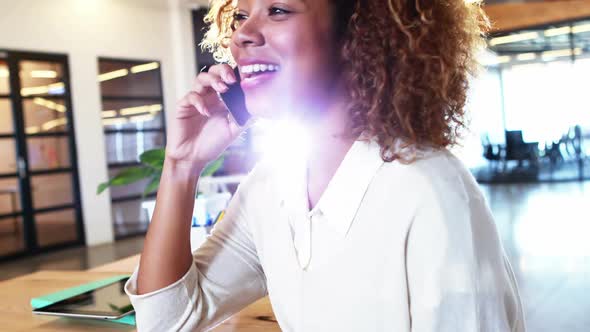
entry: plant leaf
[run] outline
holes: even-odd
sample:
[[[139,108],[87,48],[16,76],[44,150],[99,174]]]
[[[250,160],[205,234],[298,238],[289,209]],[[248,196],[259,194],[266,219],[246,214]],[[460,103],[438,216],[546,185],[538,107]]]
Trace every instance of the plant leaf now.
[[[142,163],[150,166],[156,169],[161,171],[163,167],[165,156],[165,148],[157,149],[148,150],[142,153],[139,158]]]
[[[110,181],[106,182],[100,183],[97,189],[97,195],[101,194],[105,190],[110,186]]]
[[[142,166],[137,166],[128,168],[122,171],[117,174],[107,182],[102,183],[98,186],[97,190],[97,194],[101,194],[107,188],[111,186],[120,186],[130,184],[151,176],[155,174],[159,177],[160,172],[150,167]]]
[[[205,168],[201,174],[202,177],[209,176],[213,175],[215,172],[221,168],[224,162],[225,157],[226,156],[222,155],[220,157],[211,163]]]
[[[146,187],[143,193],[143,197],[144,197],[148,194],[158,189],[160,181],[161,175],[162,174],[158,174],[154,176]]]
[[[144,166],[137,166],[135,167],[131,167],[124,170],[120,172],[114,177],[110,181],[110,185],[114,186],[118,186],[130,184],[141,180],[151,175],[155,172],[154,170]]]

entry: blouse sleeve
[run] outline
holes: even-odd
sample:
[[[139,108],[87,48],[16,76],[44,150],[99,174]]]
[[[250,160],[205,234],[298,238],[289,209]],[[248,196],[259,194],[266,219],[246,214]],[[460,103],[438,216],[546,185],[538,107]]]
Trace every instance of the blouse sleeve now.
[[[412,332],[485,332],[524,331],[519,297],[510,266],[504,255],[491,214],[482,198],[475,197],[473,201],[465,194],[449,190],[443,195],[430,194],[418,209],[408,234],[406,252],[406,264]]]
[[[227,208],[224,218],[217,223],[204,244],[193,253],[194,263],[180,280],[162,289],[142,295],[137,295],[137,282],[138,266],[125,286],[125,290],[130,298],[136,312],[136,320],[138,331],[207,331],[239,311],[267,294],[266,281],[243,210],[239,188]]]

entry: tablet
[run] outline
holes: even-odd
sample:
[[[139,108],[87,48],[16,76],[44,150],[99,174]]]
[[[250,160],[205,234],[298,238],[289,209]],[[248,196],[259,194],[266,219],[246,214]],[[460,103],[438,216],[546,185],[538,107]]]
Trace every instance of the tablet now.
[[[125,278],[120,280],[96,289],[82,293],[40,308],[32,310],[34,314],[87,318],[112,320],[121,318],[133,313],[134,311],[130,301],[124,290],[125,282],[130,278]]]

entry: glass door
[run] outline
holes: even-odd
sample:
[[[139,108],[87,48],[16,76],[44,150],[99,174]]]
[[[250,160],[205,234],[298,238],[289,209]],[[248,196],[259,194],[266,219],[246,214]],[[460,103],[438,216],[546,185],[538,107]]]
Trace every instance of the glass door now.
[[[22,252],[26,249],[20,188],[17,163],[17,134],[15,128],[14,113],[12,105],[12,93],[10,85],[10,72],[6,53],[0,53],[0,151],[2,151],[2,155],[0,159],[0,256]]]
[[[5,88],[4,98],[0,102],[0,128],[3,132],[2,146],[3,156],[0,161],[0,219],[0,256],[41,252],[49,249],[83,243],[83,234],[75,147],[68,79],[67,56],[8,52],[5,58],[4,84],[0,68],[0,89]]]

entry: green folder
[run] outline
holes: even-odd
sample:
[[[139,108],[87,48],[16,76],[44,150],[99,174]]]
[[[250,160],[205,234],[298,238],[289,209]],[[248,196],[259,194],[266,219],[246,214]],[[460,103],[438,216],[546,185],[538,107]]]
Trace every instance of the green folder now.
[[[39,297],[31,299],[31,306],[35,309],[43,307],[65,299],[74,296],[96,289],[121,280],[129,277],[129,275],[120,275],[77,286]],[[135,314],[131,314],[116,320],[109,320],[113,322],[135,326]]]

